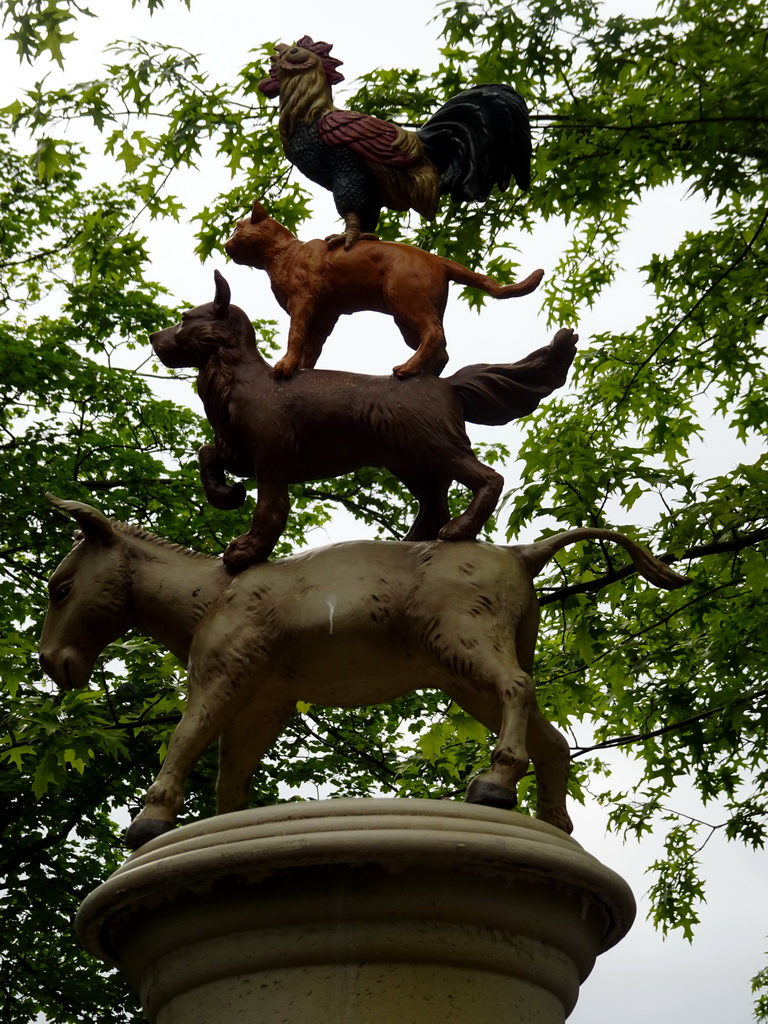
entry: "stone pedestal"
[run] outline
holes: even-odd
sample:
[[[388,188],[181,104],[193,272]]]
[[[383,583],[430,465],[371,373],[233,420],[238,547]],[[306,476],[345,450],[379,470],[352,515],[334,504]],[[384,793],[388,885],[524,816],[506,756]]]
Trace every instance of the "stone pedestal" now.
[[[103,960],[118,965],[139,993],[147,1017],[154,1024],[483,1024],[563,1024],[597,955],[623,938],[634,918],[635,904],[627,884],[558,829],[519,814],[460,803],[414,800],[345,799],[277,806],[216,817],[177,830],[146,845],[83,902],[75,926],[85,948]]]

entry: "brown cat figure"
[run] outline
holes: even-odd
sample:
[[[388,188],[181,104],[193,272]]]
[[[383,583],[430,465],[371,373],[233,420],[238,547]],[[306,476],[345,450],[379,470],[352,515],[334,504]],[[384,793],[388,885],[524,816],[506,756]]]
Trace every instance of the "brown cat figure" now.
[[[330,248],[323,239],[301,242],[286,227],[270,217],[257,200],[249,217],[239,222],[232,237],[225,243],[225,250],[234,262],[267,271],[275,298],[291,318],[287,352],[274,368],[275,377],[288,378],[298,369],[314,368],[329,335],[341,315],[367,310],[392,315],[408,346],[417,351],[407,362],[394,368],[395,376],[403,377],[422,372],[440,374],[448,360],[443,321],[450,282],[473,286],[498,299],[526,295],[536,289],[544,274],[538,269],[521,282],[503,286],[490,277],[476,273],[452,261],[407,244],[362,239],[352,249]]]

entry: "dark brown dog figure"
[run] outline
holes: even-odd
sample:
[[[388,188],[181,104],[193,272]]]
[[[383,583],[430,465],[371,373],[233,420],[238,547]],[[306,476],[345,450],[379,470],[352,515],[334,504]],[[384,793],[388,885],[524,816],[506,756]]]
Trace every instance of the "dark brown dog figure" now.
[[[274,295],[291,318],[287,352],[274,368],[277,377],[289,377],[299,368],[314,368],[325,342],[341,315],[368,310],[392,315],[407,345],[417,353],[393,372],[401,378],[424,371],[439,374],[448,361],[443,321],[450,281],[475,287],[498,299],[526,295],[536,289],[544,274],[538,269],[520,283],[503,286],[490,277],[477,274],[452,261],[404,244],[362,239],[350,250],[329,247],[323,239],[301,242],[287,228],[269,216],[262,205],[255,201],[250,217],[239,222],[232,237],[225,243],[225,250],[236,263],[267,270]]]
[[[215,443],[200,450],[201,477],[207,498],[216,508],[233,509],[245,503],[243,484],[227,485],[225,472],[258,480],[258,497],[250,531],[231,542],[223,555],[226,566],[235,572],[267,559],[283,531],[289,511],[289,484],[337,476],[365,466],[385,467],[406,485],[419,502],[419,512],[405,540],[473,540],[493,512],[503,485],[502,476],[476,459],[464,428],[465,418],[479,423],[503,423],[531,412],[546,395],[563,384],[575,351],[576,334],[568,328],[558,331],[552,343],[515,365],[472,365],[445,379],[426,374],[401,379],[338,371],[302,370],[289,379],[277,379],[257,349],[254,328],[242,310],[230,303],[230,289],[217,271],[215,300],[185,313],[180,324],[153,334],[150,340],[160,360],[169,367],[199,367],[198,390],[215,433]],[[448,488],[455,479],[473,493],[467,510],[451,521],[447,500]]]

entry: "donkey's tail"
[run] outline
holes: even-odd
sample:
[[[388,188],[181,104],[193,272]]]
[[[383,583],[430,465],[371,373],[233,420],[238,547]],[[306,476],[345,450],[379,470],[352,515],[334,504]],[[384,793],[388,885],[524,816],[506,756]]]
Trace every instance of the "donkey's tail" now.
[[[530,545],[514,546],[514,551],[535,578],[557,551],[566,546],[582,540],[604,540],[616,543],[628,552],[637,571],[652,584],[665,589],[675,589],[690,582],[689,578],[679,574],[653,555],[641,545],[620,533],[605,529],[587,527],[575,529],[555,535]]]
[[[542,399],[564,384],[575,354],[578,335],[569,327],[558,331],[550,344],[537,350],[519,362],[511,364],[474,364],[463,368],[445,379],[457,393],[466,420],[475,423],[499,425],[533,412]]]
[[[477,273],[453,261],[445,259],[444,264],[449,280],[461,284],[477,288],[496,298],[502,299],[527,295],[534,291],[540,283],[544,275],[543,269],[537,269],[522,281],[506,285],[502,285],[490,276]]]

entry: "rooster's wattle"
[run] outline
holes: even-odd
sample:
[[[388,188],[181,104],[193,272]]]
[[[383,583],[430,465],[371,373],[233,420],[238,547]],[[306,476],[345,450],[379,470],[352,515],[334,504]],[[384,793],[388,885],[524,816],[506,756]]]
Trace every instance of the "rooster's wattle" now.
[[[523,190],[530,185],[531,137],[526,103],[510,85],[477,85],[454,96],[415,132],[356,111],[342,111],[333,105],[331,86],[344,79],[337,69],[341,62],[330,56],[331,45],[305,36],[293,46],[280,43],[269,76],[258,84],[267,97],[280,97],[279,129],[286,156],[304,175],[332,192],[337,210],[345,220],[344,246],[349,249],[362,233],[374,233],[381,209],[414,210],[431,220],[442,195],[449,194],[454,201],[486,201],[494,185],[504,192],[512,176]]]

